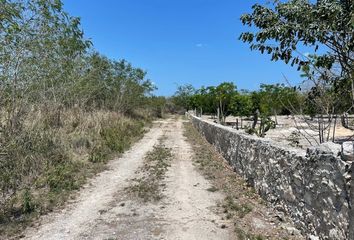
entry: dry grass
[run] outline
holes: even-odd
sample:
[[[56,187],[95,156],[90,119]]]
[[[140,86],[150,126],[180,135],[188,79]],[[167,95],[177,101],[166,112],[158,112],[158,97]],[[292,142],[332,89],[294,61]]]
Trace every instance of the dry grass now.
[[[132,119],[113,112],[105,111],[86,112],[76,108],[61,111],[58,119],[58,112],[41,109],[31,109],[21,122],[22,126],[12,133],[0,132],[0,166],[3,170],[0,174],[0,178],[2,194],[0,198],[0,237],[15,236],[35,218],[64,204],[67,199],[86,182],[86,179],[91,177],[105,168],[105,163],[110,159],[118,155],[130,147],[132,143],[142,136],[147,125],[145,121]]]
[[[134,183],[126,189],[133,197],[137,197],[145,202],[158,201],[163,198],[162,191],[164,187],[162,181],[169,166],[172,156],[171,149],[164,146],[162,137],[159,144],[155,146],[153,150],[147,154],[144,160],[144,164],[139,171],[140,177],[133,179]]]
[[[300,239],[293,236],[289,236],[288,232],[284,230],[276,219],[269,219],[265,217],[271,210],[267,208],[264,202],[260,197],[241,177],[237,175],[229,165],[197,131],[190,122],[184,124],[185,129],[184,133],[187,139],[192,146],[195,153],[193,160],[196,167],[206,178],[210,180],[214,186],[207,191],[222,191],[226,197],[218,206],[218,211],[222,214],[224,219],[232,220],[234,224],[236,234],[240,240],[282,239]],[[261,220],[267,225],[263,228],[255,229],[254,224],[254,219]]]

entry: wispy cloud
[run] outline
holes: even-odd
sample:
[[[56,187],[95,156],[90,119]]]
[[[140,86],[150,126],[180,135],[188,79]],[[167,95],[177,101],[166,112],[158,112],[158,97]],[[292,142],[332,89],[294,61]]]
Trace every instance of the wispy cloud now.
[[[198,48],[202,48],[208,46],[205,44],[201,43],[197,43],[195,46]]]

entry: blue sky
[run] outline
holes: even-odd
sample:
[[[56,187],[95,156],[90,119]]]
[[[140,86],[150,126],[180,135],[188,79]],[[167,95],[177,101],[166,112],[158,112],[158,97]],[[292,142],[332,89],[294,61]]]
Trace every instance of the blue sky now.
[[[85,33],[85,37],[91,39],[95,48],[101,53],[113,59],[126,59],[136,67],[140,67],[148,72],[148,77],[159,87],[155,94],[168,96],[174,93],[177,85],[190,83],[196,87],[215,85],[225,81],[234,82],[239,89],[256,90],[260,83],[271,83],[284,82],[283,74],[293,83],[298,83],[300,79],[299,74],[295,69],[281,62],[271,62],[269,55],[262,55],[257,52],[251,52],[248,45],[238,40],[239,33],[248,29],[240,23],[239,17],[244,13],[251,11],[251,6],[256,3],[262,3],[266,1],[243,0],[105,0],[64,0],[64,9],[72,15],[81,17],[82,27]]]

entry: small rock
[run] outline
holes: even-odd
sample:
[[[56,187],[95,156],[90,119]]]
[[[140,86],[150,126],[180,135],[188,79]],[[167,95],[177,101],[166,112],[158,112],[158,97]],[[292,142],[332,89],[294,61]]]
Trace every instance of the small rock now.
[[[274,216],[274,217],[281,222],[285,221],[284,220],[284,214],[279,212]]]
[[[224,224],[222,224],[221,227],[221,229],[224,229],[228,227]]]
[[[123,203],[120,204],[121,207],[124,207],[125,205],[124,201]]]
[[[353,142],[351,141],[346,141],[348,142],[343,142],[341,148],[341,156],[342,160],[347,161],[353,161],[354,159]]]
[[[310,240],[319,240],[321,239],[317,236],[311,235],[309,237]]]
[[[340,144],[335,143],[331,142],[324,142],[326,143],[322,143],[320,146],[316,146],[323,151],[321,152],[323,152],[335,155],[336,156],[338,156],[341,151],[341,147]]]
[[[301,233],[299,230],[294,227],[285,227],[286,231],[290,232],[289,233],[289,234],[294,235],[300,235]]]

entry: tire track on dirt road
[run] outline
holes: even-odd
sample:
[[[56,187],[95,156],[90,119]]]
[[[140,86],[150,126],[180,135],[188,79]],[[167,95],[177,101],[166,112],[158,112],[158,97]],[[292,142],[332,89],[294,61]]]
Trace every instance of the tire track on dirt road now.
[[[142,163],[146,153],[151,150],[163,133],[162,129],[164,125],[168,124],[168,121],[155,123],[148,133],[128,151],[121,157],[113,160],[107,165],[109,169],[101,173],[91,180],[80,192],[75,201],[59,212],[50,214],[41,218],[39,227],[29,229],[24,233],[25,239],[61,240],[66,239],[81,239],[80,235],[89,231],[100,217],[101,213],[107,209],[110,203],[115,201],[115,193],[129,185],[127,181],[135,174],[135,172]]]
[[[183,121],[179,118],[171,118],[159,123],[155,123],[153,127],[145,136],[120,158],[113,160],[108,164],[109,170],[103,172],[93,179],[78,193],[78,197],[64,209],[58,212],[42,217],[37,228],[30,228],[25,233],[25,239],[41,239],[45,240],[70,239],[166,239],[170,240],[185,239],[191,240],[196,239],[210,240],[231,239],[231,228],[227,228],[228,223],[219,216],[214,209],[218,201],[223,198],[222,194],[208,192],[207,190],[211,185],[194,167],[192,161],[193,152],[191,147],[183,135]],[[147,153],[153,151],[154,147],[162,142],[172,153],[171,165],[168,169],[164,180],[161,181],[162,191],[164,198],[156,202],[144,202],[129,195],[126,189],[132,184],[134,179],[139,175],[139,168],[143,167],[144,158]]]

